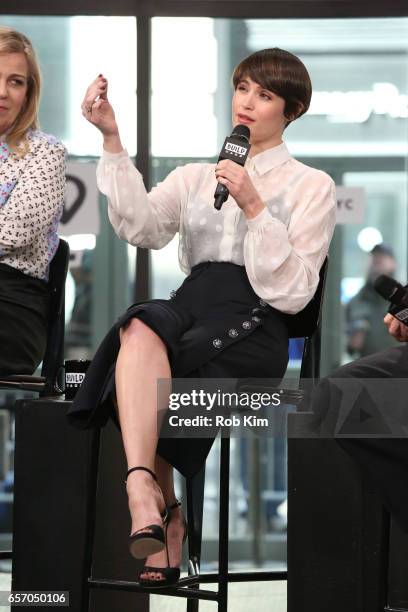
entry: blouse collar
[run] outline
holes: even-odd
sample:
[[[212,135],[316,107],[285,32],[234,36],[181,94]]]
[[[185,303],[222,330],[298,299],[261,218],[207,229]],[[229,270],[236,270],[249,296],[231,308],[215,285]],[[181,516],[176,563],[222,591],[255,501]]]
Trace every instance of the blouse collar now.
[[[270,170],[288,161],[291,157],[291,156],[284,141],[281,144],[262,151],[249,160],[253,164],[259,175],[263,175]]]

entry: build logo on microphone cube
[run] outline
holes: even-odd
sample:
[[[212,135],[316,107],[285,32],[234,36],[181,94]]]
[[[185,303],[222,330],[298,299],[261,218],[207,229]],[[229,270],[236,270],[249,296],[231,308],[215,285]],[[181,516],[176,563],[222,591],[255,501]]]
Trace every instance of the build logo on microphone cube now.
[[[231,136],[225,139],[223,147],[219,159],[230,159],[239,165],[244,166],[246,160],[250,149],[250,144],[243,142],[243,138],[235,138]]]

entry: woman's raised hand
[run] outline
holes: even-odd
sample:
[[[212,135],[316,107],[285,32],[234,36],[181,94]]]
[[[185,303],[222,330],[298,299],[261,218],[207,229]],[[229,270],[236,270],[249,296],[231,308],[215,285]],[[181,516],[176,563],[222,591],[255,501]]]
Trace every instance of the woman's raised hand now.
[[[86,119],[100,130],[104,136],[113,136],[118,134],[118,128],[113,109],[107,97],[108,84],[107,79],[100,75],[90,84],[87,90],[81,107],[82,113]]]

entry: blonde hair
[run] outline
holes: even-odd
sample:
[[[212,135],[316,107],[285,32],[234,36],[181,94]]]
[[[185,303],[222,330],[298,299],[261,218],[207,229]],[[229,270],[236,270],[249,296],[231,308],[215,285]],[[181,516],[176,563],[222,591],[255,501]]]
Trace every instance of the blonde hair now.
[[[28,75],[26,100],[20,112],[6,137],[6,141],[13,152],[22,158],[28,151],[28,146],[27,133],[29,129],[39,129],[38,115],[41,86],[41,75],[38,60],[34,49],[29,39],[21,33],[9,27],[0,26],[0,54],[11,53],[23,53],[26,57],[28,69]]]

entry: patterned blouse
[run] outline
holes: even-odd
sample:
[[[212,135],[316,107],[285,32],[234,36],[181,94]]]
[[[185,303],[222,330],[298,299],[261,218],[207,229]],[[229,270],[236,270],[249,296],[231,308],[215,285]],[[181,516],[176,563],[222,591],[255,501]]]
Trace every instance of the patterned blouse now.
[[[32,277],[47,280],[49,267],[58,245],[57,227],[63,209],[65,190],[65,159],[66,151],[64,145],[53,137],[42,132],[30,130],[28,134],[29,151],[22,159],[13,153],[5,142],[0,142],[0,262],[15,268]]]
[[[98,187],[109,199],[108,213],[114,228],[119,237],[134,245],[156,249],[163,248],[179,231],[179,260],[181,269],[187,274],[194,265],[204,261],[225,261],[245,266],[250,283],[257,295],[276,309],[290,314],[300,311],[312,298],[318,285],[320,268],[327,254],[335,225],[336,209],[335,187],[332,178],[322,171],[309,167],[293,158],[284,143],[248,158],[245,166],[254,185],[266,206],[255,218],[248,220],[231,195],[220,211],[214,209],[214,193],[216,186],[214,164],[198,163],[176,168],[164,181],[147,194],[141,177],[125,150],[117,154],[104,153],[97,170]]]

